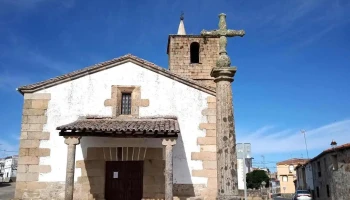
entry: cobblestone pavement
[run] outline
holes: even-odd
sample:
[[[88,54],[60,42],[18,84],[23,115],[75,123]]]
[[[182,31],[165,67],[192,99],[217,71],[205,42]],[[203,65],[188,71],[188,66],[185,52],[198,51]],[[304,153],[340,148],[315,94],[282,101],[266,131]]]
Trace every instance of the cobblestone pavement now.
[[[6,183],[0,182],[0,200],[10,200],[14,198],[15,187],[15,183]]]

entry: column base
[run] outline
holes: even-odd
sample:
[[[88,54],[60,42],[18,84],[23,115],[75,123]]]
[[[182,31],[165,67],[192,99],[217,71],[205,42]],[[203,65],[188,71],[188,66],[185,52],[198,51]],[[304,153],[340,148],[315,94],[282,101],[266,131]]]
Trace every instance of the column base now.
[[[220,196],[215,199],[217,200],[244,200],[244,197],[229,195],[230,196]]]

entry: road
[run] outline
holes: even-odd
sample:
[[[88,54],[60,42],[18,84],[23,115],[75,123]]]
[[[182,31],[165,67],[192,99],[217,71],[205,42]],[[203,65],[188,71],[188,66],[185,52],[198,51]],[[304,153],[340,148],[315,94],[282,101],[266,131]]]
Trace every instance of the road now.
[[[1,183],[0,181],[0,199],[3,200],[10,200],[14,198],[15,187],[15,183]]]
[[[15,183],[1,183],[0,181],[0,200],[10,200],[14,198],[15,187]],[[274,200],[290,200],[289,198],[285,198],[278,197],[274,198]]]

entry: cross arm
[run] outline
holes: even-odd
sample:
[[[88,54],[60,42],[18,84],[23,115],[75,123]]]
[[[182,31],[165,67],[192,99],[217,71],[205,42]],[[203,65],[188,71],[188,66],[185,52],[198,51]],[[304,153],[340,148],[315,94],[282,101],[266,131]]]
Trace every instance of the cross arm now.
[[[219,30],[208,31],[206,30],[202,30],[201,33],[202,36],[220,36],[220,34]]]
[[[226,35],[226,36],[231,37],[238,36],[243,37],[245,35],[245,31],[243,30],[227,30]]]

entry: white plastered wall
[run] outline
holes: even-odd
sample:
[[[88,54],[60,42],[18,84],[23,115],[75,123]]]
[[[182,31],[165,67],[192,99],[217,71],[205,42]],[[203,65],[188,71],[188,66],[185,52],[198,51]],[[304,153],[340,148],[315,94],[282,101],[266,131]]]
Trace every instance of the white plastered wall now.
[[[202,110],[207,107],[207,97],[211,95],[156,73],[130,62],[112,68],[82,77],[81,78],[39,91],[36,93],[51,93],[51,98],[47,112],[47,123],[44,127],[44,131],[50,132],[50,140],[40,142],[40,148],[51,148],[51,153],[50,157],[44,157],[40,158],[40,165],[51,165],[51,173],[40,174],[39,181],[52,182],[65,181],[65,176],[67,147],[64,143],[64,138],[59,135],[56,127],[75,121],[79,116],[96,115],[111,116],[112,112],[111,107],[104,107],[104,101],[111,98],[111,85],[130,85],[141,86],[141,99],[149,99],[150,103],[148,107],[140,107],[139,116],[170,115],[177,115],[181,131],[181,134],[174,149],[174,183],[183,184],[207,184],[207,178],[197,177],[192,177],[191,172],[195,169],[202,169],[202,161],[191,161],[191,152],[199,152],[200,148],[197,144],[197,138],[205,136],[205,131],[199,129],[199,123],[206,123],[206,118],[202,114]],[[127,139],[107,138],[97,137],[92,139],[86,137],[81,139],[81,144],[76,147],[76,160],[83,160],[87,151],[87,147],[108,147],[125,146],[162,147],[159,139]],[[76,169],[75,180],[82,173]]]

